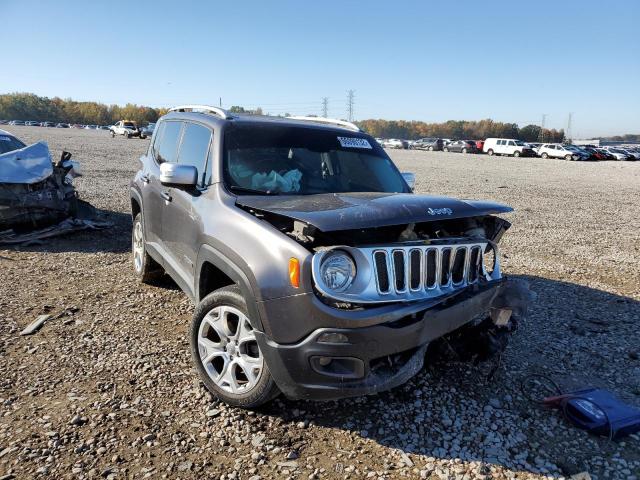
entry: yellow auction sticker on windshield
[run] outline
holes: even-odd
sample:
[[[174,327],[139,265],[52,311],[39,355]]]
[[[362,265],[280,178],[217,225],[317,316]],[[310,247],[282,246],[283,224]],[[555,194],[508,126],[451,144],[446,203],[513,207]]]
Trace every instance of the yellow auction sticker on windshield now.
[[[363,148],[372,149],[371,145],[367,139],[354,137],[341,137],[337,137],[337,138],[341,146],[345,148]]]

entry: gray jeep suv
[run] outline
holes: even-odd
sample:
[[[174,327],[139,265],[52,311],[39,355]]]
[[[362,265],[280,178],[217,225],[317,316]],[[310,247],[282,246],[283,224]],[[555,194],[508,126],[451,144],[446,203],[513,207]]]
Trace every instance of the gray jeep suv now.
[[[166,271],[197,306],[190,331],[191,352],[202,382],[218,398],[230,404],[250,408],[262,404],[281,392],[290,398],[328,399],[374,393],[402,384],[421,369],[427,348],[441,337],[477,346],[480,358],[493,351],[523,312],[525,294],[501,276],[497,242],[510,224],[495,215],[512,210],[496,203],[412,194],[411,187],[378,143],[351,123],[314,117],[284,118],[234,115],[218,108],[192,105],[173,108],[158,121],[148,150],[130,187],[133,222],[132,246],[135,272],[143,283]]]

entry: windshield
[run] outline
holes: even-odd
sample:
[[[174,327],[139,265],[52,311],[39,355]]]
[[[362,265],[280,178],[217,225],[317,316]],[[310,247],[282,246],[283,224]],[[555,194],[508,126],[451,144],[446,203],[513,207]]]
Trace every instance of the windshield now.
[[[0,154],[7,153],[19,149],[24,148],[26,145],[14,137],[6,135],[0,134]]]
[[[379,145],[367,136],[357,132],[274,125],[258,126],[254,125],[232,125],[227,128],[224,138],[224,178],[226,186],[236,193],[309,195],[314,194],[352,192],[395,192],[410,193],[409,188],[398,170]]]
[[[522,141],[518,140],[516,140],[515,143],[516,145],[521,146],[527,146],[527,144]]]

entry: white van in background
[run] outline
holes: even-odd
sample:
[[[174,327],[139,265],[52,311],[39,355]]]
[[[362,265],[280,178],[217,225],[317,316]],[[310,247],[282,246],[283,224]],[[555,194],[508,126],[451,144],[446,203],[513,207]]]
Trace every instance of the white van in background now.
[[[531,156],[535,157],[536,155],[535,151],[527,144],[521,140],[504,138],[487,138],[484,143],[483,147],[483,151],[489,155],[508,155],[517,157],[524,156]]]

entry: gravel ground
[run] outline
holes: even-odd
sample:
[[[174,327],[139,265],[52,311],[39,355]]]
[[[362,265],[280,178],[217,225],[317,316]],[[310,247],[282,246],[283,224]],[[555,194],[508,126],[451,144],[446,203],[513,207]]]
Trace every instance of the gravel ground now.
[[[45,139],[57,156],[64,147],[83,163],[85,176],[75,181],[82,197],[104,211],[116,226],[108,231],[84,232],[39,246],[0,250],[0,479],[17,478],[368,478],[558,478],[588,471],[592,478],[640,478],[640,436],[609,442],[571,427],[557,412],[542,410],[523,398],[518,385],[528,372],[545,372],[566,386],[604,385],[635,405],[640,405],[640,343],[637,332],[640,321],[640,163],[588,163],[478,156],[432,152],[390,151],[400,168],[417,173],[417,192],[496,200],[516,207],[507,217],[514,225],[502,242],[506,273],[529,280],[538,297],[528,319],[514,337],[494,378],[487,379],[488,366],[453,362],[429,365],[405,386],[376,396],[326,403],[278,400],[254,413],[218,405],[198,382],[189,358],[187,328],[194,307],[169,279],[153,287],[136,283],[130,263],[130,229],[128,183],[149,141],[109,137],[106,132],[7,127],[27,142]],[[43,312],[57,316],[31,337],[19,337],[19,331]]]

